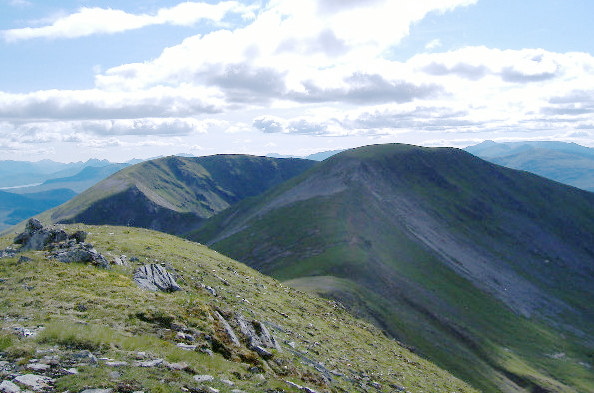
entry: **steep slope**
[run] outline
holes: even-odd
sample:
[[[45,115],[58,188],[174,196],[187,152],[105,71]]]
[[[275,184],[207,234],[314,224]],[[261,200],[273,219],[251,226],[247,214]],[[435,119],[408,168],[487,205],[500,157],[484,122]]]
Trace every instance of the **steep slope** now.
[[[88,231],[87,241],[108,259],[119,262],[106,269],[79,263],[64,263],[48,257],[45,251],[29,251],[0,259],[0,390],[17,391],[14,386],[48,392],[80,392],[87,389],[109,389],[113,392],[278,392],[444,392],[470,393],[475,391],[449,374],[403,348],[367,323],[355,319],[335,303],[320,299],[289,288],[203,246],[176,237],[142,229],[119,227],[89,227],[78,225],[63,227],[67,232]],[[170,293],[147,291],[133,281],[133,273],[141,263],[152,263],[173,275],[182,290]],[[263,351],[250,344],[256,337],[268,337],[277,347]],[[0,249],[7,247],[13,239],[0,237]]]
[[[212,245],[218,250],[257,269],[306,290],[312,290],[345,303],[353,312],[373,320],[376,324],[463,379],[488,392],[593,392],[592,359],[594,351],[594,316],[591,311],[594,298],[594,195],[529,174],[493,165],[460,150],[448,148],[425,148],[403,145],[379,145],[350,150],[333,157],[296,178],[256,198],[242,202],[214,217],[190,238]]]
[[[217,155],[195,158],[174,156],[148,161],[126,168],[92,187],[67,203],[50,212],[52,222],[125,225],[149,228],[176,234],[183,233],[199,226],[205,219],[239,201],[247,197],[256,195],[300,173],[313,165],[313,161],[294,159],[277,159],[240,155]]]
[[[486,141],[480,144],[468,147],[465,150],[477,156],[494,163],[515,169],[525,170],[556,181],[590,191],[594,191],[594,149],[571,143],[553,142],[519,142],[497,143],[490,141]]]

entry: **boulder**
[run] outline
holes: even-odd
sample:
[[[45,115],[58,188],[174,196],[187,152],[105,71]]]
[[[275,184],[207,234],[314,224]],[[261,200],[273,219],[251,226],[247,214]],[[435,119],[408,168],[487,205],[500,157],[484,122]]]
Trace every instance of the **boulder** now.
[[[20,387],[15,384],[12,382],[5,380],[0,383],[0,392],[7,393],[18,393],[21,391]]]
[[[153,291],[157,291],[158,290],[166,292],[172,292],[180,290],[182,288],[178,285],[173,277],[165,268],[158,264],[148,264],[143,266],[142,266],[135,270],[133,278],[136,283],[143,288]]]
[[[49,256],[65,263],[90,263],[96,266],[106,268],[109,266],[109,262],[103,255],[98,252],[88,243],[79,243],[64,249],[57,249]]]
[[[26,386],[35,391],[42,391],[46,389],[50,388],[54,381],[53,379],[49,377],[32,374],[27,374],[18,376],[13,380],[16,382]]]
[[[21,250],[43,250],[51,248],[58,243],[67,241],[70,238],[64,230],[56,227],[51,227],[47,228],[43,226],[39,220],[32,218],[26,223],[25,231],[19,234],[14,238],[13,243],[22,245]],[[77,239],[86,237],[86,233],[83,237],[81,230],[73,235]]]

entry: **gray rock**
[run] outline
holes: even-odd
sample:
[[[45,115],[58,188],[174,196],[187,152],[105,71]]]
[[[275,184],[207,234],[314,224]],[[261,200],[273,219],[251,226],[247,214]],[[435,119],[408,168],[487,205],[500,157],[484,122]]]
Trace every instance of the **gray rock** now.
[[[20,387],[15,384],[12,382],[6,380],[1,382],[0,385],[0,392],[7,393],[18,393],[21,391]]]
[[[172,292],[182,290],[170,273],[165,270],[165,268],[157,264],[147,264],[135,270],[133,278],[136,283],[143,288],[153,291],[160,290],[166,292]]]
[[[179,371],[189,369],[189,365],[187,363],[183,362],[178,362],[180,363],[167,363],[165,364],[169,369]]]
[[[36,363],[31,364],[27,365],[27,368],[36,371],[45,371],[50,369],[51,367],[50,365],[46,364]]]
[[[239,346],[240,342],[235,333],[233,329],[224,317],[217,311],[213,312],[217,318],[223,326],[228,336],[232,343]]]
[[[164,363],[164,359],[153,359],[155,360],[150,360],[146,361],[136,362],[135,365],[141,367],[156,367],[163,364]]]
[[[16,256],[16,250],[13,249],[9,247],[3,250],[0,250],[0,259],[3,258],[11,258]]]
[[[81,243],[85,242],[86,239],[88,234],[84,231],[80,230],[68,236],[70,237],[67,238],[74,240],[77,243]]]
[[[193,379],[197,382],[209,382],[214,380],[214,377],[210,375],[194,375]]]
[[[265,325],[255,320],[249,321],[239,313],[236,316],[236,321],[240,329],[241,333],[245,336],[248,341],[248,347],[251,348],[257,347],[268,348],[272,348],[280,350],[280,346],[268,330]]]
[[[80,392],[81,393],[110,393],[114,390],[110,388],[107,389],[95,388],[93,389],[86,389]]]
[[[113,367],[119,367],[128,366],[128,362],[124,361],[106,361],[105,364],[106,366]]]
[[[198,345],[191,345],[183,343],[177,343],[176,346],[180,348],[185,350],[192,351],[196,350],[197,346]]]
[[[43,225],[38,219],[32,218],[27,222],[25,229],[26,227],[26,231],[30,232],[30,233],[34,232],[43,228]]]
[[[73,355],[73,356],[77,361],[92,364],[97,364],[98,360],[94,354],[87,350],[83,350]]]
[[[42,391],[51,387],[55,380],[49,377],[32,374],[21,375],[17,377],[13,380],[18,383],[26,386],[30,388],[35,391]]]
[[[13,242],[16,244],[21,244],[23,250],[43,250],[49,247],[53,243],[57,243],[65,241],[69,238],[66,232],[61,229],[53,227],[51,228],[44,228],[42,224],[36,219],[30,219],[27,224],[24,232],[16,236]]]
[[[260,346],[256,346],[252,347],[253,352],[254,351],[260,356],[264,359],[269,359],[273,357],[273,353],[270,352],[266,349]]]
[[[49,257],[57,259],[60,261],[66,263],[90,263],[96,266],[103,268],[109,267],[109,263],[105,257],[94,249],[91,244],[85,243],[73,244],[69,248],[55,250]]]

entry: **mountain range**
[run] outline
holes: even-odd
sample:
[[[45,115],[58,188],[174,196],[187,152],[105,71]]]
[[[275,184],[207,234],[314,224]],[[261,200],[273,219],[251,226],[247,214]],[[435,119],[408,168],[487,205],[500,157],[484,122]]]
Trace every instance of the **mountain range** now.
[[[134,162],[119,164],[103,160],[92,159],[85,162],[63,163],[47,160],[35,162],[17,161],[0,161],[0,231],[8,228],[14,224],[68,201],[72,197]]]
[[[525,170],[556,181],[590,191],[594,191],[594,149],[571,143],[547,141],[525,142],[512,142],[498,143],[491,141],[486,141],[476,145],[467,147],[465,150],[488,161],[511,168]]]
[[[370,320],[387,334],[483,392],[594,392],[594,316],[591,311],[594,295],[594,194],[525,172],[504,168],[457,149],[390,144],[371,146],[345,151],[318,163],[308,160],[229,155],[196,158],[168,157],[127,167],[62,205],[39,216],[45,222],[129,225],[161,230],[196,240],[301,290],[339,301],[354,314]]]

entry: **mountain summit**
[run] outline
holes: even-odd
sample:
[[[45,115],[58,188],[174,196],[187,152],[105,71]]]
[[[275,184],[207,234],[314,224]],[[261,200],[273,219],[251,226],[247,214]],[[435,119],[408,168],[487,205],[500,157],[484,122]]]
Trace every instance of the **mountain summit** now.
[[[341,153],[257,198],[244,201],[217,215],[190,237],[302,289],[311,290],[347,304],[353,312],[373,320],[380,327],[483,391],[532,392],[593,391],[594,381],[590,370],[594,348],[594,316],[591,311],[594,295],[594,194],[568,187],[531,174],[496,166],[461,150],[450,148],[426,148],[395,144],[363,147]]]

